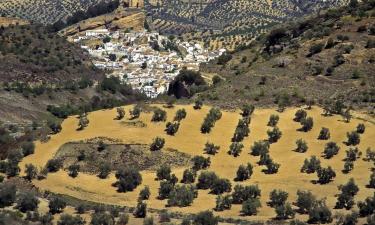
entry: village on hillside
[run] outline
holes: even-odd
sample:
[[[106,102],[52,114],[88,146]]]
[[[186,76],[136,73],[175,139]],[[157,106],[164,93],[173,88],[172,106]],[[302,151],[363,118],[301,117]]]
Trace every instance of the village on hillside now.
[[[192,70],[198,71],[200,63],[205,63],[218,57],[227,50],[221,49],[214,51],[209,51],[196,42],[187,42],[181,41],[173,36],[167,37],[154,32],[142,31],[144,32],[124,31],[110,31],[106,29],[88,30],[83,34],[73,37],[73,41],[80,44],[82,48],[87,50],[92,58],[95,66],[106,71],[107,76],[116,76],[122,81],[131,85],[134,89],[138,89],[149,97],[154,98],[163,93],[168,92],[169,83],[178,75],[180,70],[184,68]]]

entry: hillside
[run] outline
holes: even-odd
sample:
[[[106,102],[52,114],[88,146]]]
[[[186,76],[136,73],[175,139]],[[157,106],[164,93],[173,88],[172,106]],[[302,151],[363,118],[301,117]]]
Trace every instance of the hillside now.
[[[78,0],[70,1],[66,0],[62,1],[58,0],[4,0],[0,2],[0,15],[8,17],[16,17],[40,23],[45,24],[51,24],[69,16],[80,10],[87,10],[91,6],[101,2],[101,0]]]
[[[226,107],[234,107],[250,101],[258,105],[271,105],[275,104],[284,105],[301,104],[309,100],[322,105],[326,101],[340,100],[349,106],[363,108],[373,113],[374,107],[374,93],[375,81],[373,72],[375,68],[374,29],[375,23],[373,2],[358,7],[350,8],[333,9],[317,17],[311,17],[299,22],[286,24],[273,29],[270,33],[259,38],[249,46],[241,48],[217,61],[201,66],[201,73],[217,74],[221,78],[212,89],[197,95],[197,97],[214,104]]]
[[[335,7],[347,4],[348,0],[321,0],[312,2],[305,0],[301,0],[297,1],[293,0],[273,1],[261,0],[252,1],[242,0],[206,0],[202,1],[174,0],[175,1],[165,0],[135,1],[122,0],[120,1],[98,0],[69,0],[59,1],[31,0],[24,1],[14,0],[5,0],[0,3],[0,15],[20,18],[44,24],[53,24],[60,21],[65,21],[70,19],[75,22],[83,20],[82,16],[86,13],[96,15],[98,11],[104,10],[109,7],[104,4],[114,2],[122,7],[139,8],[144,7],[150,27],[155,30],[165,34],[181,35],[186,40],[196,39],[213,49],[224,48],[233,50],[238,44],[247,44],[255,37],[262,33],[266,32],[273,25],[282,23],[286,21],[317,13],[321,10],[331,7]],[[71,18],[72,16],[80,19],[76,20]],[[88,21],[91,25],[93,22]]]
[[[256,0],[256,1],[233,0],[229,1],[225,0],[203,1],[186,1],[180,0],[174,1],[161,0],[157,1],[150,1],[145,7],[151,18],[153,28],[163,33],[182,35],[187,39],[195,38],[202,41],[208,46],[215,48],[225,47],[231,50],[240,43],[247,43],[255,37],[266,31],[272,26],[293,19],[302,17],[330,7],[336,7],[347,3],[347,0],[333,0],[325,1],[321,0],[312,2],[310,1],[295,1],[291,0],[277,1]]]
[[[62,106],[62,111],[72,112],[71,107],[76,109],[88,107],[92,108],[110,106],[116,104],[134,101],[133,91],[126,85],[105,78],[103,71],[97,70],[93,65],[86,51],[43,26],[37,25],[12,26],[0,28],[0,112],[1,122],[18,123],[22,124],[40,120],[44,121],[48,116],[52,116],[47,110],[48,105]]]

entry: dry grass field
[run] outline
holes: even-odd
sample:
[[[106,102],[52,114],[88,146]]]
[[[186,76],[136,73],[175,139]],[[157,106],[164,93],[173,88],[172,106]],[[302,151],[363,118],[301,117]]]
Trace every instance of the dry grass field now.
[[[293,121],[296,108],[288,108],[282,113],[278,113],[273,109],[255,109],[250,126],[251,133],[243,142],[245,147],[239,157],[235,158],[227,153],[235,128],[240,117],[239,111],[234,112],[224,111],[221,119],[217,121],[211,133],[203,135],[200,131],[201,124],[210,107],[205,106],[200,110],[194,110],[192,105],[179,105],[167,110],[168,121],[172,120],[176,111],[181,108],[186,108],[187,116],[181,123],[179,130],[174,137],[164,133],[165,123],[151,123],[152,113],[142,113],[139,119],[148,125],[144,127],[131,127],[115,119],[117,110],[104,110],[93,112],[88,115],[90,122],[87,128],[81,131],[77,131],[78,121],[77,117],[70,117],[62,123],[62,132],[52,137],[47,143],[36,142],[35,154],[25,157],[19,168],[24,169],[25,164],[31,163],[39,167],[43,167],[49,159],[53,158],[60,146],[67,142],[89,139],[96,137],[108,137],[121,140],[127,144],[136,143],[149,144],[157,136],[165,137],[166,143],[165,148],[172,148],[193,155],[203,155],[204,144],[208,141],[220,146],[219,153],[211,157],[211,165],[208,170],[213,171],[220,177],[231,179],[232,188],[235,184],[234,178],[239,165],[250,162],[254,167],[254,172],[251,179],[240,183],[244,185],[258,184],[262,192],[261,200],[262,206],[256,216],[246,217],[240,216],[241,205],[233,205],[231,210],[214,213],[222,217],[239,218],[253,220],[269,220],[275,217],[274,209],[268,207],[266,203],[269,199],[269,193],[274,189],[282,189],[289,193],[288,202],[294,202],[297,190],[310,190],[319,198],[327,198],[327,205],[333,210],[336,200],[335,195],[339,193],[337,186],[346,183],[352,176],[360,190],[354,200],[362,200],[373,194],[373,190],[365,187],[369,180],[371,164],[361,159],[356,161],[353,169],[348,175],[341,172],[344,165],[345,151],[349,148],[342,142],[346,140],[346,133],[354,130],[359,123],[364,123],[367,131],[361,135],[361,141],[358,147],[364,154],[367,147],[375,147],[375,128],[374,121],[361,120],[358,112],[349,123],[344,122],[340,116],[325,117],[321,115],[323,109],[316,107],[306,112],[314,119],[314,127],[308,133],[297,131],[301,124]],[[116,205],[135,206],[139,191],[147,184],[151,190],[151,197],[147,202],[149,208],[164,209],[167,201],[157,200],[159,184],[155,179],[155,171],[141,171],[143,182],[135,191],[126,193],[118,193],[111,184],[116,181],[113,173],[109,178],[102,180],[94,175],[80,173],[76,179],[68,176],[67,171],[60,171],[56,173],[49,173],[47,179],[33,181],[35,185],[41,189],[72,196],[81,199]],[[280,114],[280,120],[278,126],[283,134],[279,141],[271,145],[270,154],[275,161],[281,164],[278,174],[267,175],[262,172],[263,166],[256,165],[259,158],[249,154],[250,148],[255,141],[267,139],[267,122],[271,114]],[[310,182],[317,179],[316,174],[306,174],[299,172],[305,158],[309,158],[312,154],[318,156],[322,163],[323,168],[329,165],[336,171],[337,176],[333,181],[325,185],[314,184]],[[191,206],[183,208],[173,207],[167,209],[184,213],[194,213],[205,210],[212,210],[215,206],[216,195],[208,194],[208,190],[199,190],[198,197]],[[316,140],[322,126],[329,128],[331,132],[331,141],[336,142],[341,147],[339,154],[328,160],[321,156],[325,145],[328,141]],[[295,141],[300,138],[306,140],[310,149],[305,153],[295,153]],[[174,168],[173,172],[181,179],[184,168]],[[128,120],[128,112],[133,106],[124,106],[127,113],[124,120]],[[306,216],[297,215],[297,217],[306,220]]]

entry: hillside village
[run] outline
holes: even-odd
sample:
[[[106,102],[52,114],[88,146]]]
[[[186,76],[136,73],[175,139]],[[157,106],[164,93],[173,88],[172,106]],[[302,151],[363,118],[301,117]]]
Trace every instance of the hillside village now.
[[[176,77],[182,68],[186,68],[190,70],[198,71],[200,63],[205,63],[218,57],[227,50],[221,49],[213,51],[209,51],[203,48],[200,44],[193,42],[186,42],[176,39],[172,36],[168,37],[157,34],[159,33],[145,31],[141,32],[127,31],[123,32],[117,31],[112,32],[106,29],[88,30],[83,34],[73,37],[73,41],[80,44],[83,49],[86,49],[93,58],[93,62],[96,67],[105,70],[108,76],[116,76],[121,80],[132,85],[133,89],[138,89],[149,97],[154,98],[168,90],[169,83]]]

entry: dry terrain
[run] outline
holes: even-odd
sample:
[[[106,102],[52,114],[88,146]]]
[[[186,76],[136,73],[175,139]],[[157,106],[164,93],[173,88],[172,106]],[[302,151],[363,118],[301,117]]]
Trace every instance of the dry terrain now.
[[[172,148],[191,155],[202,155],[204,144],[209,141],[221,146],[219,153],[211,157],[211,167],[207,170],[214,171],[221,177],[230,179],[234,187],[234,179],[238,166],[250,162],[254,167],[254,173],[249,181],[241,182],[245,185],[258,184],[262,192],[261,200],[262,206],[257,216],[247,217],[240,216],[241,205],[233,205],[232,209],[222,212],[215,212],[218,216],[253,220],[268,220],[275,217],[275,211],[266,205],[270,192],[276,188],[290,192],[288,201],[294,202],[297,190],[311,190],[318,198],[327,198],[327,204],[332,210],[336,201],[335,195],[339,193],[337,186],[346,183],[352,176],[360,189],[355,201],[363,200],[374,192],[365,187],[369,180],[371,164],[361,159],[356,161],[353,171],[346,175],[341,172],[344,164],[345,152],[348,148],[342,141],[346,141],[346,133],[354,130],[358,123],[365,123],[366,131],[361,137],[359,148],[364,154],[367,148],[374,146],[375,129],[374,120],[363,120],[361,114],[357,113],[350,123],[344,122],[340,116],[323,117],[321,108],[315,107],[307,112],[314,120],[314,128],[308,133],[297,131],[301,124],[293,121],[296,108],[288,108],[284,113],[278,113],[273,109],[255,109],[250,126],[251,133],[243,142],[245,147],[239,157],[235,158],[227,154],[232,136],[240,115],[238,111],[224,111],[222,117],[216,124],[210,134],[202,134],[199,128],[210,107],[204,107],[200,110],[194,110],[191,105],[180,105],[170,109],[166,109],[168,116],[167,121],[172,119],[176,110],[180,108],[185,108],[188,116],[181,123],[180,129],[175,136],[169,136],[164,133],[165,123],[151,123],[152,113],[142,113],[140,119],[147,127],[124,126],[123,121],[114,120],[117,110],[105,110],[93,112],[88,115],[90,122],[88,127],[81,131],[77,131],[78,118],[74,116],[67,118],[62,125],[62,132],[53,136],[47,143],[36,142],[36,153],[27,157],[20,163],[20,168],[24,168],[25,164],[30,163],[42,168],[49,159],[53,158],[61,146],[68,142],[90,139],[97,137],[107,137],[120,140],[124,143],[131,144],[138,143],[149,144],[157,135],[165,138],[166,144],[165,148]],[[76,179],[68,176],[67,171],[60,171],[56,173],[49,173],[46,180],[34,181],[35,185],[41,189],[72,196],[81,199],[116,205],[135,206],[139,191],[147,184],[151,190],[151,197],[147,202],[149,208],[164,209],[167,202],[156,199],[160,182],[155,180],[155,171],[142,171],[143,182],[135,191],[126,193],[118,193],[115,187],[110,185],[116,181],[114,175],[102,180],[94,175],[80,173]],[[273,159],[282,165],[277,174],[267,175],[262,172],[263,167],[256,165],[259,158],[249,155],[250,147],[255,141],[267,139],[267,122],[271,114],[280,114],[280,120],[278,126],[283,134],[279,141],[271,145],[270,152]],[[337,175],[333,182],[325,185],[314,184],[311,182],[317,179],[316,174],[307,175],[299,172],[304,160],[312,155],[318,156],[322,162],[322,166],[332,166]],[[191,206],[183,208],[171,207],[170,210],[185,213],[194,213],[204,210],[212,210],[215,206],[215,195],[210,194],[206,191],[199,190],[198,197]],[[316,140],[320,130],[323,126],[329,128],[331,132],[331,141],[335,141],[341,148],[339,154],[328,160],[321,157],[326,141]],[[310,149],[305,153],[295,153],[295,141],[300,138],[306,140]],[[181,180],[183,168],[174,168],[173,171]],[[133,106],[125,106],[127,112]],[[297,216],[305,220],[305,216]]]

